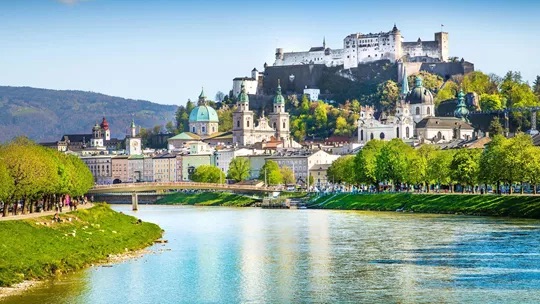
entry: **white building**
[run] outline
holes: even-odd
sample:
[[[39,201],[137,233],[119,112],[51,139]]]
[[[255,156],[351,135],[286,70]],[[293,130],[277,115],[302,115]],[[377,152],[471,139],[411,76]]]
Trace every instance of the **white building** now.
[[[263,73],[254,68],[251,73],[251,77],[238,77],[233,79],[233,85],[232,92],[233,96],[238,96],[241,92],[243,83],[245,87],[246,93],[251,95],[255,95],[259,93],[259,89],[262,84]]]
[[[177,168],[177,164],[176,155],[167,153],[152,157],[153,165],[153,181],[158,182],[174,182],[177,178],[177,174],[176,170]]]
[[[416,131],[418,135],[418,138],[435,143],[439,143],[448,142],[457,139],[469,140],[473,139],[474,131],[473,127],[468,123],[457,118],[453,117],[426,117],[416,125]]]
[[[308,96],[309,100],[313,102],[319,100],[320,90],[321,89],[313,88],[308,88],[307,85],[303,92],[303,94]]]
[[[247,156],[257,154],[261,154],[264,152],[260,150],[249,149],[245,148],[239,149],[226,149],[218,150],[214,152],[214,158],[215,158],[214,162],[217,167],[223,172],[227,174],[231,162],[234,158],[239,157]]]
[[[136,126],[133,120],[130,126],[130,132],[129,136],[127,136],[125,140],[126,148],[126,154],[129,155],[141,155],[142,153],[142,144],[141,137],[139,137],[136,131]]]
[[[96,155],[94,156],[84,156],[80,159],[87,165],[91,172],[94,177],[95,184],[112,184],[112,160],[111,162],[112,157],[109,155]]]
[[[321,150],[315,152],[296,151],[292,152],[279,152],[266,158],[267,161],[271,160],[276,162],[280,168],[285,166],[290,168],[293,170],[297,183],[304,184],[308,175],[308,172],[317,166],[330,164],[341,156],[337,155],[333,155]]]
[[[284,52],[283,48],[276,49],[276,59],[273,66],[299,65],[310,64],[324,64],[329,67],[334,66],[343,65],[345,69],[356,68],[359,64],[384,59],[394,62],[404,57],[409,61],[435,61],[442,62],[447,61],[449,56],[448,39],[448,33],[444,32],[435,33],[434,37],[434,41],[423,41],[419,38],[416,42],[403,42],[403,38],[400,32],[395,25],[390,32],[371,33],[367,34],[358,33],[350,34],[343,39],[343,49],[333,49],[327,48],[323,40],[323,47],[312,47],[309,51],[303,52]]]
[[[399,138],[403,140],[407,140],[413,138],[414,134],[414,122],[409,109],[409,105],[402,101],[397,104],[395,116],[383,117],[379,120],[374,118],[374,111],[373,107],[362,107],[358,124],[358,142],[364,144],[373,139],[388,140]]]

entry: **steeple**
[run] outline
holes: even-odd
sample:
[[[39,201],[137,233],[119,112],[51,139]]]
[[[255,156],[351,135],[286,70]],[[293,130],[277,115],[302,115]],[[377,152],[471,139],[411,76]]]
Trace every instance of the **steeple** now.
[[[130,133],[131,137],[136,137],[136,126],[134,122],[134,119],[132,119],[132,121],[130,125]]]
[[[423,80],[421,76],[416,76],[415,81],[415,87],[419,88],[423,86]]]
[[[284,97],[282,95],[280,83],[280,79],[278,79],[278,85],[276,90],[276,94],[273,101],[274,104],[284,104],[285,102]]]
[[[461,88],[458,94],[458,103],[454,112],[454,116],[466,122],[469,122],[468,117],[469,111],[466,106],[465,101],[465,95],[462,89]]]
[[[323,35],[323,48],[326,49],[326,45],[325,38]]]
[[[201,92],[199,96],[198,105],[206,105],[206,97],[204,91],[204,87],[202,87]]]
[[[246,91],[245,85],[244,81],[242,81],[241,86],[241,91],[239,95],[238,96],[238,103],[247,104],[249,103],[249,97]]]
[[[401,94],[403,98],[405,98],[409,91],[408,78],[405,63],[403,63],[402,83],[402,87]]]

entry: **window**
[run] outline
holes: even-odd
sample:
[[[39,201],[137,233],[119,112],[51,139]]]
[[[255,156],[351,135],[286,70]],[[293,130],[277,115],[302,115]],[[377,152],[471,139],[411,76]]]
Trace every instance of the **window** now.
[[[406,138],[410,138],[409,131],[410,133],[409,128],[409,127],[406,127]]]
[[[370,139],[373,140],[374,138],[374,136],[372,132],[370,135]]]
[[[364,139],[364,134],[362,133],[364,133],[362,129],[360,132],[360,140],[363,141]]]
[[[250,125],[249,119],[246,123],[247,127],[251,126]]]
[[[283,129],[287,128],[286,127],[286,124],[284,120],[283,125]]]
[[[418,107],[416,107],[415,113],[416,115],[420,115],[420,108]]]
[[[431,115],[431,112],[430,107],[427,107],[427,115]]]
[[[237,121],[237,126],[239,129],[240,125],[240,121]]]
[[[396,130],[396,137],[399,138],[400,138],[399,129],[399,127],[397,127]]]
[[[381,140],[385,138],[385,136],[384,132],[381,132],[380,134],[380,138]]]
[[[196,133],[195,128],[196,127],[192,127],[192,133]]]
[[[205,133],[206,131],[205,127],[203,125],[202,129],[202,133]]]
[[[276,122],[273,123],[273,128],[276,129]]]

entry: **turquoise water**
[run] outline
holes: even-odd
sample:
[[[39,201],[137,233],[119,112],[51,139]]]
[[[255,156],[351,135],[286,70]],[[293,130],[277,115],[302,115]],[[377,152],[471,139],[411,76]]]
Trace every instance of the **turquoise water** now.
[[[480,217],[369,212],[314,210],[264,210],[255,208],[185,207],[175,206],[142,206],[135,216],[156,223],[166,230],[165,238],[170,242],[151,247],[153,253],[109,267],[96,267],[51,281],[23,296],[8,299],[6,303],[135,303],[441,303],[538,303],[540,299],[540,221],[515,220]],[[134,214],[127,205],[113,207],[128,214]]]

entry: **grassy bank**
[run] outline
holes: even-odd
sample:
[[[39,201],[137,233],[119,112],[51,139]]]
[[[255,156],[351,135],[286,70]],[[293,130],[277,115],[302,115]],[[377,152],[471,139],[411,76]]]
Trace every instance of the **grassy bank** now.
[[[476,195],[444,194],[415,194],[402,193],[398,194],[343,194],[321,197],[311,202],[309,208],[364,210],[393,211],[400,209],[407,211],[426,213],[454,213],[476,215],[509,216],[514,217],[533,218],[540,219],[540,196],[520,196]]]
[[[0,222],[0,286],[9,286],[24,280],[43,279],[53,275],[80,269],[90,264],[104,260],[110,254],[118,254],[130,250],[140,249],[149,245],[162,234],[161,228],[155,224],[145,223],[137,224],[137,219],[114,211],[106,204],[98,204],[92,208],[61,215],[62,222],[52,222],[52,216],[47,216],[23,220],[17,220]]]
[[[240,207],[249,206],[256,202],[256,200],[251,198],[236,194],[225,192],[204,192],[190,193],[178,192],[176,193],[170,194],[155,202],[157,204],[170,204],[189,205],[212,206],[236,206]]]

